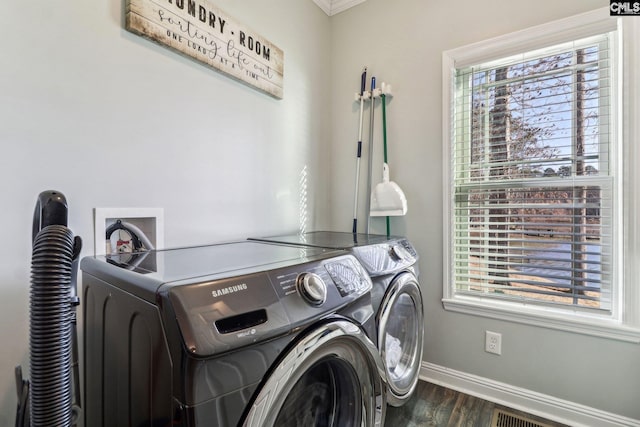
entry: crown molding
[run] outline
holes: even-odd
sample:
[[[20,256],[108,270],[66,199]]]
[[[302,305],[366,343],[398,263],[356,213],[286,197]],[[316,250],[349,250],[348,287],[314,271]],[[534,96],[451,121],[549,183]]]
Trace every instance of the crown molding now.
[[[328,16],[332,16],[352,7],[364,2],[365,0],[313,0]]]
[[[331,16],[331,0],[313,0],[327,15]]]

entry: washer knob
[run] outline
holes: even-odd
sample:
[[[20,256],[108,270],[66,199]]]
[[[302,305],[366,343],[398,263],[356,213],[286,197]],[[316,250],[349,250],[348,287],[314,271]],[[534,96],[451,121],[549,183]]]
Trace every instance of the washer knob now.
[[[321,305],[326,301],[327,293],[327,286],[321,277],[314,273],[303,273],[298,276],[297,281],[298,290],[301,295],[309,304],[317,306]]]
[[[405,247],[400,244],[396,244],[391,247],[390,252],[391,256],[397,260],[398,261],[406,261],[410,259],[411,258],[411,254],[409,252]]]

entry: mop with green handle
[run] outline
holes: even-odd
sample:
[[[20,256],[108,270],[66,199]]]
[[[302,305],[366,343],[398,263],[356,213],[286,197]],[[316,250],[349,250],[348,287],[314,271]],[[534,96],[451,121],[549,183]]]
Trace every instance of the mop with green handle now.
[[[390,216],[401,216],[406,214],[407,210],[407,201],[404,193],[400,187],[394,182],[390,181],[387,153],[386,103],[386,95],[391,93],[390,86],[383,83],[381,86],[382,90],[381,97],[382,101],[383,141],[383,179],[381,183],[377,184],[371,195],[371,203],[370,216],[386,216],[386,231],[388,237],[390,234]]]

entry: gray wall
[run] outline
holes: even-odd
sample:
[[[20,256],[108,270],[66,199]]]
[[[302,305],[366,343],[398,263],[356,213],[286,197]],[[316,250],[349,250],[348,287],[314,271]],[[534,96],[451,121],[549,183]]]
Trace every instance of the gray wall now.
[[[330,53],[329,19],[312,1],[288,0],[216,0],[212,2],[240,22],[282,48],[285,54],[284,100],[277,100],[124,30],[124,0],[97,2],[78,0],[54,0],[46,1],[0,1],[0,51],[2,55],[0,70],[0,224],[4,224],[0,260],[0,426],[13,425],[16,404],[13,367],[28,362],[28,297],[31,248],[31,219],[37,195],[48,188],[64,192],[70,204],[70,228],[85,239],[84,255],[93,254],[93,207],[164,207],[167,246],[197,244],[295,230],[306,213],[308,228],[321,228],[328,217],[326,200],[327,160],[330,133],[327,88],[331,85],[326,67]]]
[[[333,176],[330,194],[334,201],[332,222],[336,228],[348,229],[352,206],[357,116],[353,95],[358,89],[361,69],[366,64],[380,81],[392,83],[394,97],[388,105],[389,160],[392,178],[404,191],[410,203],[407,217],[392,218],[391,233],[406,234],[415,242],[421,256],[421,279],[426,307],[425,361],[640,420],[640,369],[640,345],[632,344],[447,312],[442,307],[442,152],[442,51],[605,6],[601,0],[535,1],[458,0],[450,1],[397,0],[392,3],[382,0],[368,1],[332,18],[332,125],[333,131],[331,155]],[[499,357],[484,353],[484,333],[487,329],[503,333],[503,355]],[[372,222],[372,231],[384,231],[382,220]],[[377,134],[374,152],[380,153],[382,141]],[[379,182],[379,175],[374,175],[373,183]]]

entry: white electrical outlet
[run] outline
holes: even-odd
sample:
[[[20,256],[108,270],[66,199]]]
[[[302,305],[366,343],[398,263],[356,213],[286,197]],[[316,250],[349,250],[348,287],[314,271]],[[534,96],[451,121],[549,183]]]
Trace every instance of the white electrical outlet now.
[[[502,334],[490,331],[485,331],[485,351],[494,354],[501,355]]]

